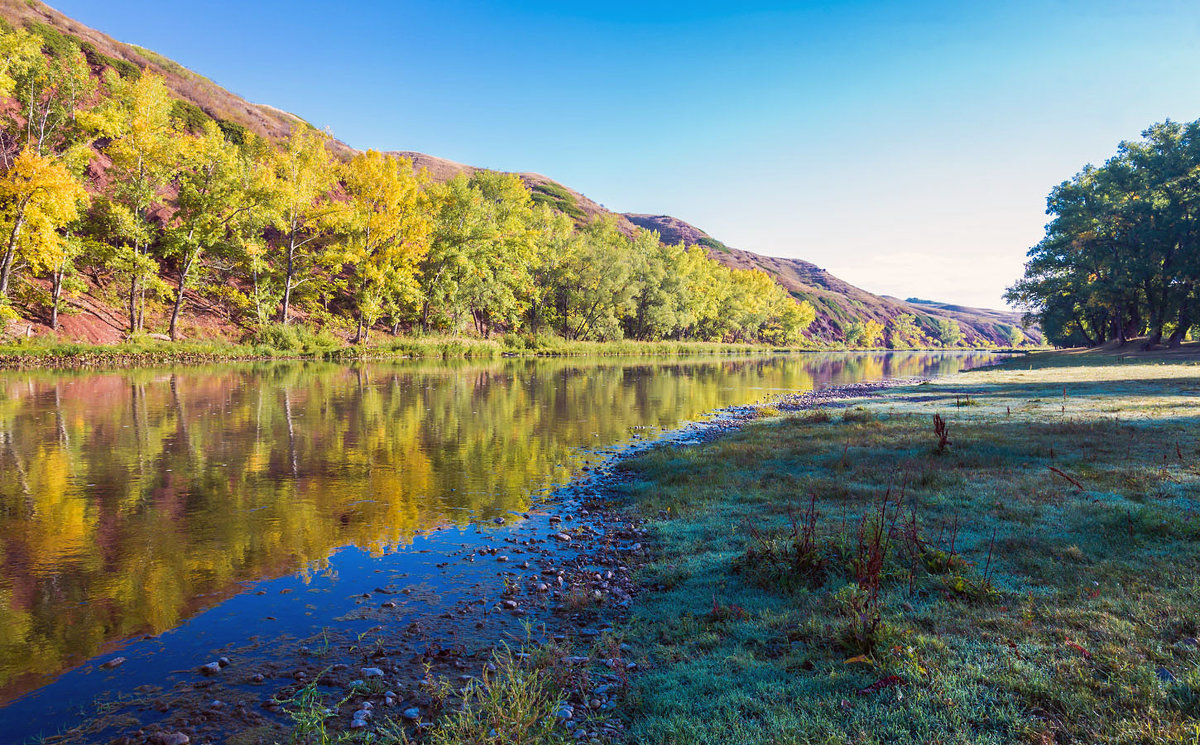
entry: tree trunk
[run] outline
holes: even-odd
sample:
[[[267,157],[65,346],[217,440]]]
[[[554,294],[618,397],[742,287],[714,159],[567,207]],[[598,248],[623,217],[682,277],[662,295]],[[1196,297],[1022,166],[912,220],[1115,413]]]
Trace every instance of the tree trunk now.
[[[50,325],[53,330],[57,330],[59,307],[63,281],[65,272],[65,268],[60,268],[54,272],[52,283],[52,299]]]
[[[1156,324],[1154,332],[1141,347],[1143,351],[1147,351],[1152,350],[1160,344],[1164,333],[1164,324],[1160,322]]]
[[[178,341],[178,320],[180,316],[182,305],[184,301],[184,292],[186,285],[186,281],[194,260],[192,256],[189,256],[181,270],[177,285],[177,293],[172,312],[169,329],[169,335],[172,341]]]
[[[0,297],[7,297],[13,266],[15,262],[16,245],[23,223],[24,215],[22,206],[22,212],[14,224],[8,240],[0,270]]]
[[[280,314],[280,323],[284,325],[288,324],[289,320],[290,298],[293,287],[293,283],[295,271],[295,235],[293,227],[293,232],[289,240],[289,245],[287,255],[287,265],[285,281],[285,287]]]
[[[1179,348],[1186,337],[1193,324],[1191,316],[1191,302],[1185,299],[1181,306],[1178,316],[1178,320],[1176,326],[1168,340],[1167,346],[1172,349]],[[1188,286],[1185,297],[1190,297],[1192,288]]]
[[[128,300],[128,306],[130,323],[129,330],[130,334],[136,333],[137,328],[137,312],[138,282],[135,274],[131,279],[130,290]]]

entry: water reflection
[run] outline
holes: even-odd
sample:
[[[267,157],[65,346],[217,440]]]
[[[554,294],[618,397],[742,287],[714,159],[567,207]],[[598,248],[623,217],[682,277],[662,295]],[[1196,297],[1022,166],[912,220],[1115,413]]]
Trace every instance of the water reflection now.
[[[773,392],[887,377],[943,374],[991,360],[989,355],[901,353],[671,361],[623,360],[506,360],[493,362],[373,364],[276,363],[92,373],[25,372],[0,374],[0,660],[0,702],[42,684],[50,676],[131,635],[160,633],[238,590],[238,581],[319,568],[333,550],[351,544],[376,552],[410,541],[416,531],[528,509],[534,492],[569,479],[587,456],[583,450],[625,442],[632,427],[672,427],[718,408],[756,401]]]

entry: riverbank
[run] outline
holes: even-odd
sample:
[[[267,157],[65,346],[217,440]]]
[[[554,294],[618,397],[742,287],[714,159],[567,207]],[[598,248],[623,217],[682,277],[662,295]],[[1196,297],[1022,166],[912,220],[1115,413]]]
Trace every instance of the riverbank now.
[[[626,340],[605,342],[571,341],[555,337],[482,339],[451,337],[402,337],[368,345],[348,345],[320,336],[302,335],[294,339],[270,339],[257,343],[236,343],[221,341],[169,341],[150,338],[108,345],[47,341],[42,339],[0,344],[0,369],[58,369],[119,368],[232,361],[258,361],[291,359],[345,361],[407,359],[495,359],[503,357],[639,356],[675,356],[679,357],[832,351],[886,352],[886,349],[847,349],[817,346],[778,347],[763,345],[704,342],[649,342]],[[897,351],[974,351],[965,349],[895,350]],[[995,352],[1028,351],[1023,349],[1013,350],[988,349]]]
[[[635,678],[625,705],[630,741],[642,743],[1189,742],[1200,734],[1200,468],[1200,366],[1191,360],[1122,359],[1117,355],[1037,355],[1001,366],[886,390],[841,390],[836,401],[782,400],[777,414],[747,422],[735,432],[696,446],[656,448],[621,465],[616,494],[650,529],[653,556],[643,572],[626,637],[648,670]]]

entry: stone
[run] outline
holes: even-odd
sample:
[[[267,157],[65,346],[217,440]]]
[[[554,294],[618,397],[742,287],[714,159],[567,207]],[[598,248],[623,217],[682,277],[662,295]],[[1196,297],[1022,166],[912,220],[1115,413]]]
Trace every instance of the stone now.
[[[1166,667],[1158,667],[1156,670],[1156,675],[1161,682],[1168,683],[1175,682],[1176,678]]]
[[[402,716],[406,719],[412,721],[418,721],[421,713],[419,707],[411,707],[402,711]]]
[[[569,542],[572,540],[571,536],[565,533],[558,533],[553,536],[556,540],[563,542]]]
[[[376,667],[364,667],[360,670],[364,678],[383,677],[385,672],[381,669]]]
[[[160,733],[153,740],[159,745],[187,745],[191,742],[189,736],[180,732],[175,732],[171,733]]]
[[[222,668],[218,662],[211,662],[203,665],[198,668],[199,672],[206,675],[214,675],[220,672]]]
[[[118,656],[111,659],[101,664],[102,669],[112,669],[119,666],[125,662],[127,658]]]
[[[223,668],[228,666],[232,663],[228,657],[220,657],[217,661],[220,667]]]

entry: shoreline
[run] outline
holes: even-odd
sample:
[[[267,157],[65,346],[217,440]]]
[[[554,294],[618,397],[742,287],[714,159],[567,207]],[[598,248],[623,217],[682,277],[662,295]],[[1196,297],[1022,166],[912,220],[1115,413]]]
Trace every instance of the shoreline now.
[[[399,349],[350,347],[312,352],[301,352],[231,344],[182,343],[97,345],[72,344],[49,347],[0,345],[0,371],[77,371],[126,369],[139,367],[194,366],[225,363],[278,362],[321,362],[342,363],[450,360],[537,359],[585,357],[652,357],[673,358],[755,356],[767,355],[923,353],[927,354],[984,353],[1028,355],[1041,351],[1032,349],[948,348],[897,349],[879,348],[846,349],[834,347],[779,347],[715,343],[593,342],[566,345],[557,349],[523,349],[507,347],[498,342],[464,340],[460,343],[431,342],[427,344],[412,340],[399,343]]]
[[[389,716],[410,724],[413,731],[436,725],[426,715],[441,716],[463,696],[437,701],[427,681],[437,676],[463,684],[462,674],[486,670],[509,645],[526,659],[536,657],[546,673],[572,684],[558,720],[575,737],[582,731],[598,742],[619,742],[624,735],[620,714],[629,682],[639,667],[623,640],[632,598],[643,590],[632,578],[650,555],[647,534],[640,519],[615,499],[623,464],[658,447],[700,445],[736,431],[772,407],[809,408],[906,384],[912,380],[888,380],[837,386],[778,396],[754,405],[729,407],[647,441],[634,441],[610,453],[571,482],[558,487],[530,513],[512,518],[518,521],[443,556],[445,563],[493,561],[508,579],[490,592],[481,590],[448,611],[464,621],[475,618],[476,629],[463,624],[451,635],[438,633],[432,620],[392,623],[377,634],[383,658],[361,656],[350,629],[328,629],[317,644],[301,638],[289,649],[278,648],[265,655],[254,645],[222,648],[189,669],[172,671],[156,694],[150,689],[124,705],[102,704],[105,714],[89,718],[47,742],[74,743],[98,736],[154,741],[185,733],[193,742],[257,730],[265,743],[288,735],[288,711],[309,685],[345,692],[344,700],[327,724],[330,731],[353,731],[354,715],[368,705],[379,720]],[[350,620],[386,622],[411,590],[389,586],[361,588]],[[121,643],[80,666],[98,672],[116,669],[143,652],[135,644]],[[362,677],[364,670],[382,670],[388,684]],[[451,543],[468,535],[450,530],[435,536]],[[143,723],[134,730],[118,724],[129,716]],[[286,579],[261,583],[258,596]],[[534,634],[523,630],[524,623],[533,623]],[[203,666],[214,664],[216,672],[205,673]]]

